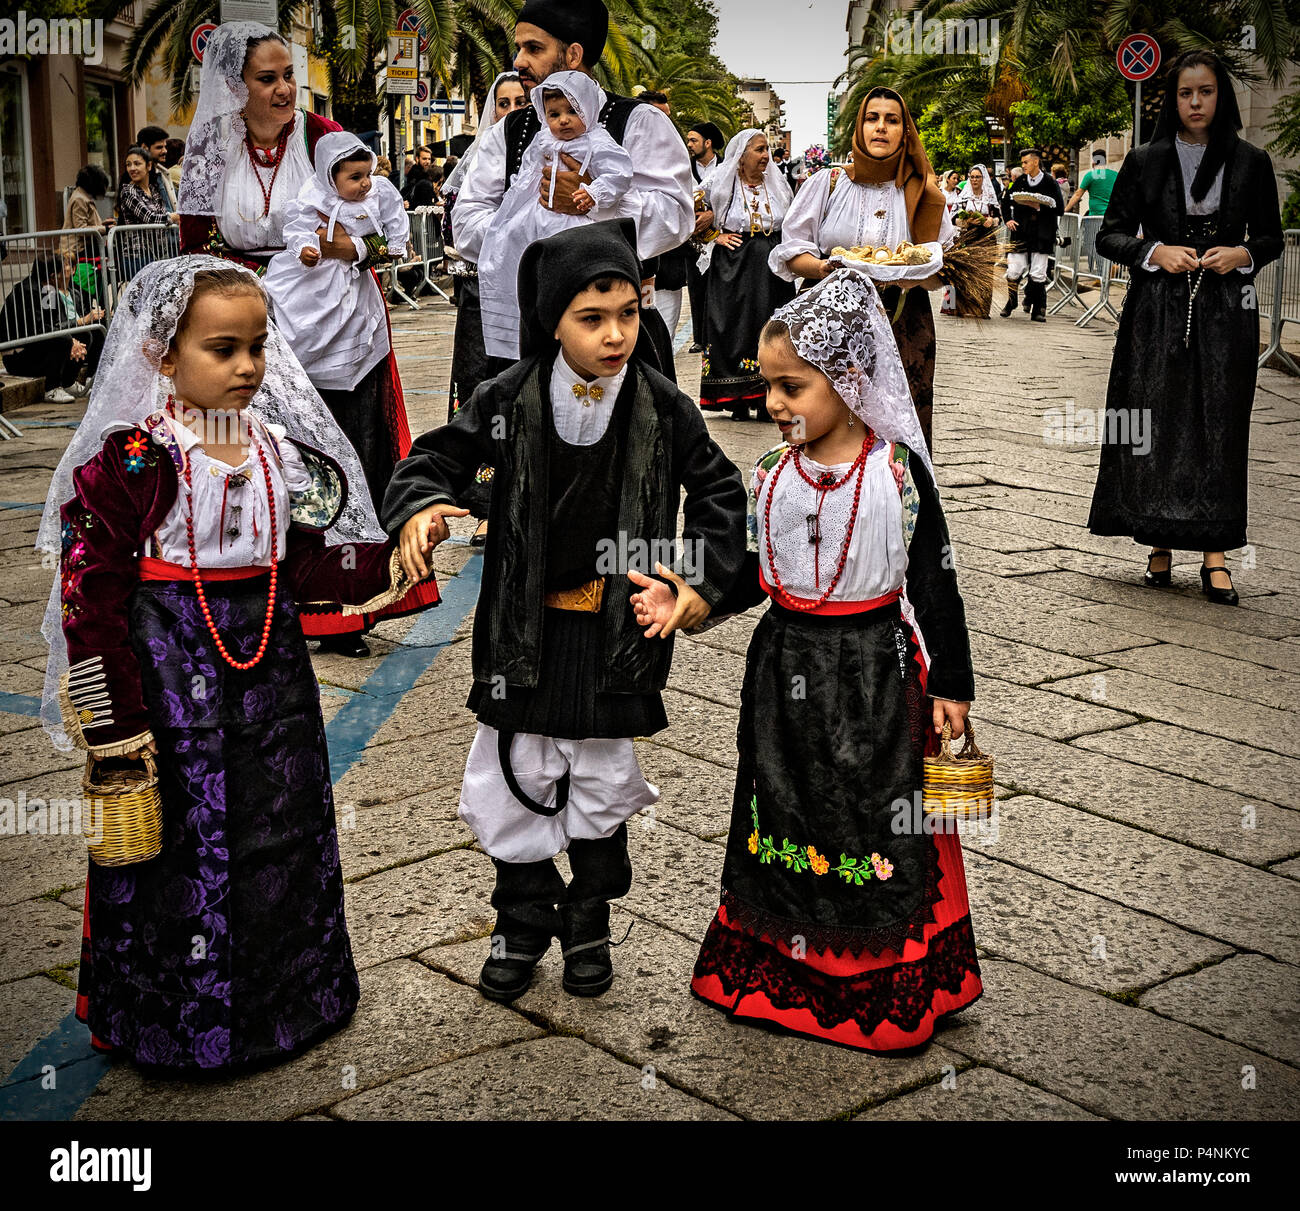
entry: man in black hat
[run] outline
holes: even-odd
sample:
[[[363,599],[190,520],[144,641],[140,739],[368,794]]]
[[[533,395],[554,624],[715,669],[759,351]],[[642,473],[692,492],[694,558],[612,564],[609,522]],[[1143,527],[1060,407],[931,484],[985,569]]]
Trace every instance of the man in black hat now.
[[[672,346],[665,324],[653,307],[655,258],[685,242],[693,229],[692,185],[689,161],[677,130],[665,114],[632,98],[609,96],[601,112],[601,124],[631,155],[635,168],[631,189],[611,207],[584,212],[597,221],[627,217],[634,220],[642,275],[642,323],[655,340],[661,372],[673,377]],[[601,0],[527,0],[515,26],[515,68],[525,89],[530,92],[555,71],[572,70],[591,74],[603,51],[608,33],[608,12]],[[463,182],[453,216],[454,243],[462,255],[477,262],[489,226],[521,164],[525,150],[541,128],[535,109],[530,106],[495,124],[481,140],[479,153]],[[564,214],[580,214],[571,195],[590,179],[578,173],[579,162],[562,154],[553,203],[548,203],[551,172],[544,171],[538,202]]]
[[[698,238],[714,227],[714,215],[707,202],[707,187],[713,173],[721,163],[726,138],[713,122],[701,121],[691,127],[686,140],[691,159],[691,168],[694,179],[695,222],[694,237]],[[693,255],[688,259],[687,289],[691,303],[693,342],[689,352],[702,353],[706,347],[705,330],[707,291],[707,276],[696,265],[697,256]]]
[[[384,525],[401,536],[400,556],[407,571],[424,568],[483,463],[494,466],[490,524],[472,643],[474,683],[467,702],[479,721],[462,784],[460,813],[497,869],[491,902],[498,915],[479,987],[488,998],[508,1003],[524,991],[554,937],[562,943],[565,990],[576,996],[598,996],[612,983],[609,901],[627,894],[632,880],[626,821],[659,797],[638,766],[632,739],[667,727],[662,697],[672,659],[671,631],[699,624],[737,578],[744,559],[746,494],[738,471],[709,435],[697,405],[643,358],[638,301],[641,278],[634,224],[628,219],[578,226],[529,245],[519,272],[522,360],[479,388],[449,424],[419,437],[392,476],[384,502]],[[631,599],[656,576],[673,586],[678,610],[664,629],[639,627]],[[567,887],[552,859],[567,850],[572,877]],[[683,539],[676,540],[682,490]]]

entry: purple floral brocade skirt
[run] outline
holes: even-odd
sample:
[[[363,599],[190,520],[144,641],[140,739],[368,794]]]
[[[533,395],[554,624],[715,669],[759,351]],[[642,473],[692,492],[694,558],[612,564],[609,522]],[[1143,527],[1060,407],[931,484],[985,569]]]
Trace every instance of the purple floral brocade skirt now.
[[[326,743],[317,685],[292,599],[281,587],[266,655],[252,670],[236,671],[221,658],[207,628],[192,584],[148,580],[137,587],[130,604],[131,642],[141,663],[145,701],[156,740],[164,822],[163,852],[152,861],[116,869],[90,865],[87,914],[90,938],[79,986],[92,1034],[144,1065],[179,1071],[237,1068],[275,1062],[306,1047],[345,1024],[357,1006],[359,989],[347,928]],[[269,577],[204,584],[216,628],[234,660],[250,660],[260,643]]]

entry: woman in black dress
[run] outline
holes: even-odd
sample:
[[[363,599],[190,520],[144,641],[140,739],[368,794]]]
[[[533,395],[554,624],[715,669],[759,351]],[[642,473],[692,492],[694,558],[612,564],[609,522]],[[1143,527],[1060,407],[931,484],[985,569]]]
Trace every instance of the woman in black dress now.
[[[1098,535],[1126,534],[1152,547],[1144,583],[1157,588],[1170,584],[1173,549],[1202,550],[1201,589],[1211,601],[1236,605],[1238,597],[1225,566],[1224,552],[1246,544],[1248,442],[1259,346],[1259,316],[1254,287],[1255,274],[1281,253],[1283,242],[1275,179],[1268,154],[1238,137],[1241,122],[1231,82],[1221,62],[1210,52],[1192,51],[1176,59],[1169,72],[1165,104],[1152,142],[1129,152],[1118,175],[1096,246],[1102,256],[1130,267],[1132,279],[1120,321],[1109,384],[1100,466],[1088,526]]]

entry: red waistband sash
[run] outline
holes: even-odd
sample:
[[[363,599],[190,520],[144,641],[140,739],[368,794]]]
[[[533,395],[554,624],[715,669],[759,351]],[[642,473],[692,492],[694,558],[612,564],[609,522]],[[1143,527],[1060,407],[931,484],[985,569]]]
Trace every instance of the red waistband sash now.
[[[189,567],[175,564],[153,557],[141,557],[138,562],[138,572],[140,580],[159,581],[193,581],[193,572]],[[270,566],[252,566],[240,568],[198,569],[204,582],[249,579],[269,574]]]
[[[814,608],[812,600],[795,596],[770,584],[760,568],[759,575],[761,589],[777,604],[788,609],[816,615],[848,615],[868,612],[891,604],[900,600],[902,593],[901,587],[883,595],[871,599],[854,601],[829,600]]]

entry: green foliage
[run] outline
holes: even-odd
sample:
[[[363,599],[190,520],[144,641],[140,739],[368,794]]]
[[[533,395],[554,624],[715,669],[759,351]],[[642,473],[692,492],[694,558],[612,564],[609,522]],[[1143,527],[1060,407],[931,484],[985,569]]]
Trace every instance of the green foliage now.
[[[1011,104],[1018,140],[1021,145],[1036,145],[1053,155],[1065,153],[1106,136],[1121,134],[1132,125],[1132,107],[1124,87],[1118,81],[1100,95],[1053,90],[1050,78],[1033,82],[1031,97]]]
[[[941,107],[931,103],[917,120],[918,129],[932,165],[939,174],[954,168],[964,172],[975,163],[991,164],[991,150],[988,130],[982,120],[962,116],[955,119],[945,119]]]
[[[652,6],[659,28],[656,48],[657,66],[642,83],[648,88],[663,91],[669,95],[673,121],[684,136],[693,122],[705,120],[714,122],[728,138],[750,123],[753,115],[749,106],[738,99],[739,78],[730,72],[713,51],[718,25],[718,14],[713,0],[653,0]]]
[[[1293,185],[1292,191],[1286,200],[1281,211],[1283,229],[1300,228],[1300,172],[1293,171],[1285,174],[1289,184]]]

